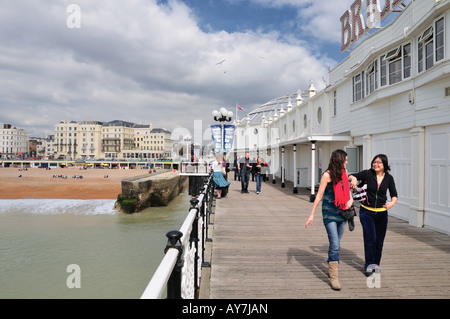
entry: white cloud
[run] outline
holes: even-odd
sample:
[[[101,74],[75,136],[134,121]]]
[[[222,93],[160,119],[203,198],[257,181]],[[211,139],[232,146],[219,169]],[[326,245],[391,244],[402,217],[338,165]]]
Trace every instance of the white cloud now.
[[[204,120],[204,126],[211,124],[211,111],[218,106],[233,108],[236,101],[248,110],[273,98],[306,89],[310,79],[315,80],[319,89],[327,66],[335,62],[325,58],[313,56],[301,42],[285,41],[289,36],[253,31],[238,33],[216,32],[205,33],[197,25],[196,18],[188,7],[180,1],[172,0],[165,5],[158,6],[155,0],[111,1],[77,1],[81,9],[81,29],[69,29],[66,25],[68,2],[38,1],[9,1],[3,4],[0,13],[0,57],[0,123],[9,123],[28,130],[29,135],[42,135],[52,132],[53,126],[61,120],[110,120],[119,119],[137,122],[152,123],[156,126],[172,129],[178,126],[192,127],[195,119]],[[320,11],[316,4],[302,13],[310,18]],[[295,1],[281,1],[280,4],[289,4]],[[275,1],[263,1],[267,4],[275,5]],[[224,64],[215,64],[225,58]],[[320,21],[312,20],[312,26]],[[300,1],[307,4],[312,1]]]
[[[316,42],[340,42],[340,17],[345,11],[349,9],[354,0],[334,0],[330,1],[304,0],[250,0],[253,2],[260,5],[276,8],[289,7],[295,8],[298,12],[297,29],[303,31],[303,35],[309,35],[313,36]]]
[[[311,33],[313,35],[320,41],[325,42],[325,41],[340,42],[341,38],[340,22],[339,17],[349,8],[348,3],[350,1],[336,1],[331,7],[330,5],[324,6],[322,1],[317,1],[310,6],[300,11],[299,12],[299,19],[305,18],[309,20],[309,23],[300,25],[300,28],[305,32]]]

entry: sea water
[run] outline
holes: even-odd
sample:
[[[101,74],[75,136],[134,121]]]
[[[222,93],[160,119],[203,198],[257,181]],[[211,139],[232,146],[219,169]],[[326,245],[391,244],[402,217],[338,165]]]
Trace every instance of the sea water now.
[[[156,207],[147,209],[138,214],[128,215],[113,210],[115,200],[77,200],[41,199],[0,200],[0,298],[24,299],[83,298],[95,299],[124,298],[140,298],[162,259],[167,241],[165,234],[172,230],[179,230],[189,211],[189,195],[183,192],[166,207]],[[79,288],[69,284],[75,274]],[[74,270],[70,265],[76,265],[79,272]]]

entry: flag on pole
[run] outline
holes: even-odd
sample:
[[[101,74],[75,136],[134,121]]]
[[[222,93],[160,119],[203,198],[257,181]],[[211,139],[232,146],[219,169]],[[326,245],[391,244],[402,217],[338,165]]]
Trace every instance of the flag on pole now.
[[[240,106],[236,103],[236,120],[239,121],[238,110],[244,110],[244,108]]]

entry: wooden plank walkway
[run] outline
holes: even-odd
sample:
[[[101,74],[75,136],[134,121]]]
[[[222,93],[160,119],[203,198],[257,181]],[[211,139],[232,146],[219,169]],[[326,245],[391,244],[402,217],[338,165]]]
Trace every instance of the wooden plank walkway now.
[[[293,195],[292,184],[286,184],[286,188],[282,189],[279,181],[274,185],[270,182],[263,182],[261,194],[255,194],[256,182],[250,182],[248,194],[240,194],[240,182],[233,180],[227,197],[216,201],[216,208],[213,220],[211,257],[211,268],[208,272],[208,278],[201,278],[210,284],[202,292],[203,298],[220,299],[293,299],[316,298],[381,298],[386,299],[409,298],[450,298],[450,236],[427,229],[413,227],[403,221],[390,217],[382,261],[379,288],[368,288],[367,278],[363,273],[364,255],[361,224],[355,219],[356,229],[352,232],[346,230],[341,243],[341,261],[339,269],[340,282],[343,287],[342,291],[332,291],[327,276],[327,260],[328,240],[321,216],[321,205],[317,209],[313,226],[305,230],[304,226],[312,207],[308,193]]]

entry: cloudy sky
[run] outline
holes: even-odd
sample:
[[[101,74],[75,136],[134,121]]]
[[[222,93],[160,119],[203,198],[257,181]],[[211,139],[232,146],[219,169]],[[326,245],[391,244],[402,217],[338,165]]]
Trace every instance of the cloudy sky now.
[[[117,119],[148,124],[172,130],[181,127],[192,128],[195,120],[203,120],[203,130],[212,123],[211,113],[215,108],[226,107],[234,112],[236,103],[245,108],[246,112],[274,98],[306,89],[311,79],[319,90],[325,86],[322,77],[327,78],[327,67],[333,67],[346,57],[340,53],[340,17],[354,0],[126,0],[95,1],[91,0],[0,0],[0,124],[7,123],[28,130],[28,135],[44,137],[46,133],[53,133],[54,127],[60,120],[75,121],[89,120],[108,121]],[[71,9],[70,4],[78,4],[79,11]]]

